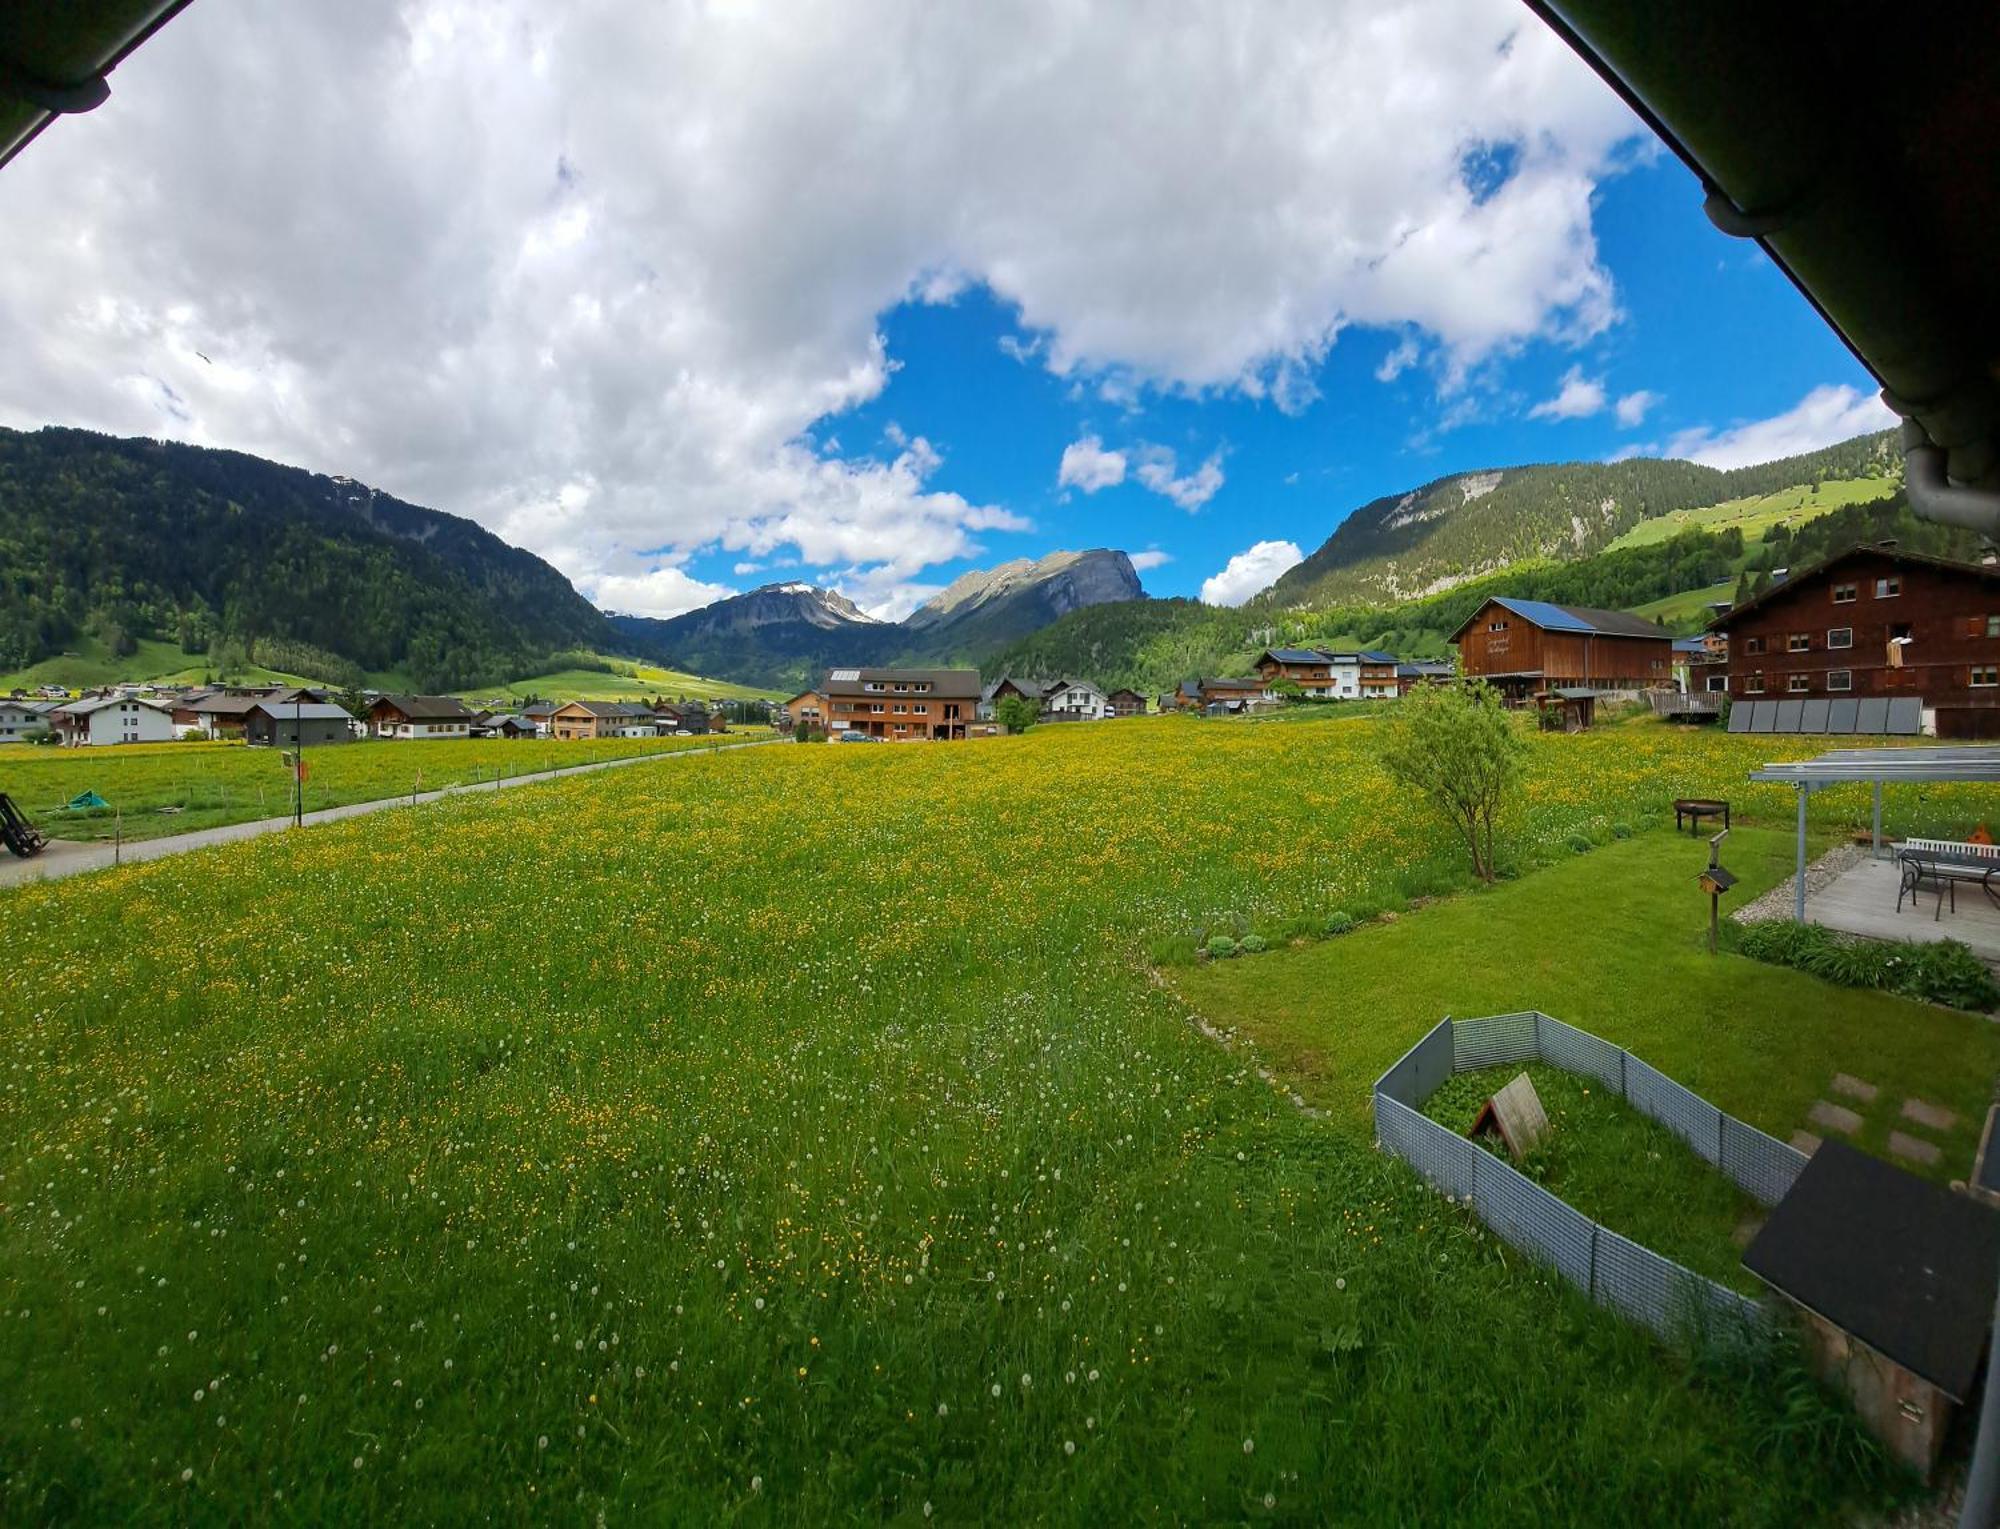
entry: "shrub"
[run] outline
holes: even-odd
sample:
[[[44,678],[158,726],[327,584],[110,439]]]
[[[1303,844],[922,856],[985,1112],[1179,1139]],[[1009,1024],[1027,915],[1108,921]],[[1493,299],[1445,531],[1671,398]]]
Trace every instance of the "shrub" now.
[[[2000,990],[1987,967],[1962,943],[1949,940],[1920,946],[1908,957],[1902,990],[1925,1000],[1963,1009],[1989,1011],[2000,1006]]]
[[[1215,959],[1224,959],[1234,956],[1237,952],[1237,942],[1228,936],[1216,935],[1209,940],[1206,947],[1208,955]]]
[[[1355,926],[1355,920],[1344,911],[1336,910],[1327,915],[1324,927],[1325,933],[1330,936],[1337,936],[1350,932]]]
[[[1255,954],[1264,952],[1267,948],[1267,942],[1264,937],[1258,934],[1252,933],[1244,937],[1239,947],[1242,954]]]
[[[1570,835],[1567,841],[1568,847],[1576,854],[1587,854],[1596,846],[1587,834],[1578,833]]]
[[[1630,839],[1633,835],[1633,829],[1628,823],[1620,822],[1614,822],[1611,826],[1611,832],[1614,839],[1621,840]]]
[[[1843,938],[1820,926],[1779,920],[1755,923],[1745,927],[1737,943],[1741,953],[1754,959],[1798,969],[1839,985],[1886,990],[1921,1001],[1986,1012],[2000,1005],[2000,989],[1982,962],[1962,943],[1950,940],[1926,944],[1891,943]]]

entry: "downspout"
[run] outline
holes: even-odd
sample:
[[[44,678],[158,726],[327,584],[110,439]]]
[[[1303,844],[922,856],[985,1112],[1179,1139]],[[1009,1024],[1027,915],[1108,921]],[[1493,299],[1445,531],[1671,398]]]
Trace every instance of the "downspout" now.
[[[1946,454],[1914,420],[1906,419],[1902,427],[1906,492],[1913,512],[1924,520],[1970,528],[1990,538],[2000,538],[2000,493],[1963,487],[1952,483],[1948,475]]]

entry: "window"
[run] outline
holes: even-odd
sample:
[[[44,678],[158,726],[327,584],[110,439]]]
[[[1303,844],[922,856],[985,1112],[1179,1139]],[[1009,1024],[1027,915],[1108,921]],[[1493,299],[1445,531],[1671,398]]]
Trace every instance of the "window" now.
[[[1788,692],[1795,693],[1804,693],[1810,691],[1810,675],[1794,673],[1788,676]]]
[[[1799,633],[1788,634],[1787,647],[1789,652],[1796,653],[1810,651],[1810,645],[1809,634]]]
[[[1832,586],[1832,597],[1833,603],[1853,603],[1858,597],[1858,586],[1853,583],[1840,583]]]
[[[1990,638],[2000,636],[2000,615],[1990,615],[1986,618],[1985,635]]]
[[[1853,647],[1853,633],[1851,628],[1837,628],[1827,630],[1827,648],[1832,649],[1847,649]]]
[[[1717,674],[1706,677],[1706,691],[1713,692],[1727,693],[1727,676],[1723,674]]]
[[[1744,676],[1743,689],[1746,694],[1762,693],[1764,689],[1763,676],[1762,671],[1751,671]]]
[[[1846,692],[1852,690],[1851,671],[1843,670],[1828,671],[1826,676],[1827,688],[1830,692]]]
[[[1894,598],[1900,596],[1900,576],[1886,576],[1875,580],[1874,594],[1877,599]]]
[[[1746,654],[1762,654],[1765,650],[1765,639],[1759,635],[1745,638],[1743,649]]]
[[[1489,623],[1487,629],[1490,632],[1503,632],[1508,630],[1508,623],[1504,620],[1496,620]]]
[[[1970,672],[1970,684],[1974,687],[1989,687],[2000,686],[2000,666],[1974,666]]]

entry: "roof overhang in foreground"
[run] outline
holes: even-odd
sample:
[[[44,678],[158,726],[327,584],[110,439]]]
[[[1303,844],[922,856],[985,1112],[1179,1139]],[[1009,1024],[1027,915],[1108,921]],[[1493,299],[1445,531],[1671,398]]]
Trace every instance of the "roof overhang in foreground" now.
[[[1991,251],[2000,245],[2000,181],[1990,171],[2000,156],[2000,5],[1933,6],[1904,25],[1855,0],[1812,7],[1702,0],[1650,6],[1626,0],[1526,0],[1531,9],[1588,62],[1698,177],[1710,220],[1725,234],[1754,240],[1879,381],[1885,403],[1904,417],[1909,499],[1920,516],[2000,531],[2000,286],[1991,279]]]
[[[104,103],[109,94],[108,75],[119,63],[187,5],[190,0],[63,0],[59,3],[35,3],[0,7],[0,168],[4,166],[57,116],[89,111]]]
[[[1921,747],[1833,750],[1806,761],[1769,763],[1749,775],[1752,781],[1815,788],[1848,783],[1945,782],[2000,783],[2000,746],[1927,746]]]

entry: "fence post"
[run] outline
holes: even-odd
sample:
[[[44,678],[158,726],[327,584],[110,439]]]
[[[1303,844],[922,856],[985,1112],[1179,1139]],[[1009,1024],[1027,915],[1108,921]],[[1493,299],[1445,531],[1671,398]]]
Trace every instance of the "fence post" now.
[[[1627,1083],[1627,1072],[1626,1065],[1629,1054],[1625,1049],[1620,1047],[1620,1088],[1621,1098],[1629,1102],[1629,1093]]]
[[[114,865],[122,864],[122,808],[115,813],[114,822]]]
[[[1597,1281],[1597,1270],[1599,1237],[1602,1227],[1593,1219],[1591,1223],[1589,1276],[1589,1295],[1593,1302],[1598,1302]]]

